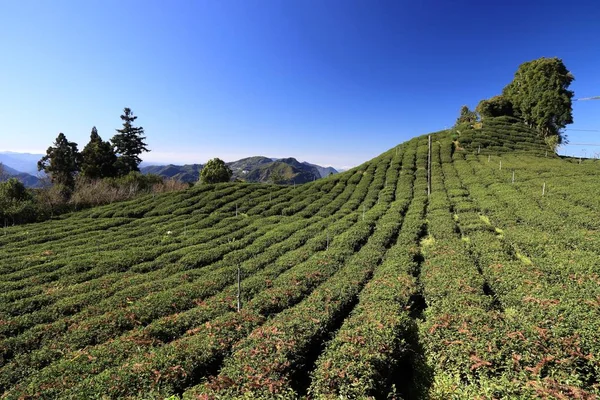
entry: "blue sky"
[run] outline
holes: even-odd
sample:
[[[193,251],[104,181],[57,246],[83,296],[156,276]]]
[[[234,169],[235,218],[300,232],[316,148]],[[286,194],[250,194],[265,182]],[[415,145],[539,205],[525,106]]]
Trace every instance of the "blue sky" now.
[[[285,156],[336,167],[355,166],[412,137],[452,125],[462,104],[474,107],[480,100],[500,93],[521,63],[541,56],[562,58],[577,80],[571,86],[577,97],[600,96],[600,22],[600,1],[499,1],[388,1],[256,0],[136,1],[128,0],[60,1],[0,0],[0,150],[43,152],[62,131],[82,149],[94,124],[103,138],[108,140],[119,126],[122,107],[131,107],[146,131],[150,152],[143,157],[147,162],[200,163],[217,156],[228,161],[251,155]],[[574,103],[574,129],[600,129],[600,101]],[[572,143],[600,143],[597,132],[569,131]],[[580,155],[583,147],[569,146],[563,152]],[[587,154],[600,151],[588,145]]]

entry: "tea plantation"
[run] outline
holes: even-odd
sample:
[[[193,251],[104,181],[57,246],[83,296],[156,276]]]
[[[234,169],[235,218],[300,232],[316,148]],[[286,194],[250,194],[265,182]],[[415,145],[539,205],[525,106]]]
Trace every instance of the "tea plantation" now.
[[[431,195],[427,196],[428,136],[417,137],[350,171],[296,187],[237,183],[196,186],[185,191],[141,198],[73,213],[48,222],[6,228],[0,232],[0,389],[3,399],[182,398],[186,399],[279,398],[338,399],[342,398],[467,399],[527,398],[596,399],[600,394],[600,162],[585,160],[581,163],[560,159],[528,128],[508,118],[495,118],[454,138],[449,131],[432,134],[431,165]],[[238,312],[238,267],[240,271],[241,308]]]

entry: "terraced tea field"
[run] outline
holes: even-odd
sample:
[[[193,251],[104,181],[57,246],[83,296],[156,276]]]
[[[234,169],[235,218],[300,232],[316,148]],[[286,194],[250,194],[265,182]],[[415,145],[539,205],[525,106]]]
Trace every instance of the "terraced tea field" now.
[[[200,398],[378,398],[434,399],[523,398],[595,399],[600,393],[600,162],[572,163],[546,154],[545,146],[527,129],[498,118],[480,129],[461,133],[456,151],[448,132],[433,134],[431,196],[427,195],[428,137],[417,137],[350,171],[296,187],[236,183],[197,186],[188,190],[94,208],[43,223],[5,228],[0,235],[0,390],[4,399],[62,398]],[[238,313],[238,267],[240,271],[241,308]]]

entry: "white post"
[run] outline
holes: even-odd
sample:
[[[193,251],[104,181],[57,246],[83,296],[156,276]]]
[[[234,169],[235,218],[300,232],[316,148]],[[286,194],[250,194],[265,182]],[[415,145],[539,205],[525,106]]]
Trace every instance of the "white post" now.
[[[546,195],[545,194],[545,181],[543,184],[542,196]]]
[[[480,154],[481,147],[479,145],[478,150],[478,154]]]
[[[364,222],[365,218],[365,207],[363,204],[363,212],[362,219]]]
[[[515,178],[515,172],[513,169],[512,176],[512,184],[514,184]]]
[[[502,167],[502,161],[500,161],[499,167],[500,171]]]
[[[240,312],[241,308],[241,269],[239,265],[238,264],[237,283],[237,312]]]
[[[488,155],[488,164],[490,162],[491,156],[492,155]]]

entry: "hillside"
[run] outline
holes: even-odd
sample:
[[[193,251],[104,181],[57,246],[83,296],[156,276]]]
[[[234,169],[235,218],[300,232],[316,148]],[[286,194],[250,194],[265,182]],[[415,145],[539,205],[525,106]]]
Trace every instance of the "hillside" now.
[[[0,176],[0,182],[4,179],[13,178],[17,178],[21,182],[27,187],[38,187],[41,183],[39,178],[30,174],[21,172],[14,169],[6,165],[0,163],[0,172],[4,174],[4,176]]]
[[[546,153],[532,130],[498,119],[456,135],[448,131],[432,134],[431,195],[427,195],[428,136],[414,138],[349,171],[295,187],[238,183],[195,186],[187,190],[89,209],[43,223],[4,228],[0,238],[0,335],[0,389],[5,399],[34,398],[225,398],[341,398],[469,399],[478,398],[596,398],[600,393],[600,195],[600,162],[572,163]],[[238,266],[240,273],[241,311],[237,311]]]
[[[282,178],[280,183],[285,183],[290,184],[295,183],[300,184],[314,181],[316,179],[338,173],[333,167],[323,167],[305,162],[300,163],[294,158],[288,158],[275,160],[261,156],[255,156],[242,159],[232,162],[225,163],[231,168],[233,174],[232,179],[248,182],[261,183],[271,182],[271,175],[277,173]],[[194,183],[198,181],[203,166],[199,164],[185,165],[179,166],[170,164],[165,166],[146,166],[141,168],[141,172],[145,174],[155,174],[168,178],[172,178],[183,182]]]

